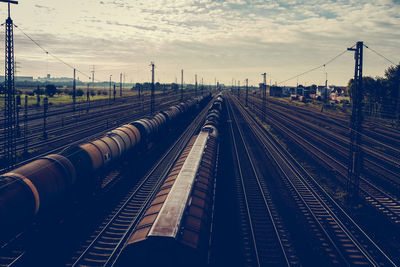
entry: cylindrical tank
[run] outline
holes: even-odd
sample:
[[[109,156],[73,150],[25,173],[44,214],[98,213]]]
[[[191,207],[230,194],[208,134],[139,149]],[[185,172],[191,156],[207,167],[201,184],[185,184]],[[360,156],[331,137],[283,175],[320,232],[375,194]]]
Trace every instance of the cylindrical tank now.
[[[100,141],[104,142],[110,151],[110,161],[115,159],[119,157],[123,153],[125,149],[125,145],[124,142],[116,138],[112,138],[111,136],[106,136],[102,138],[101,137]]]
[[[127,124],[117,128],[126,132],[129,136],[130,137],[132,146],[134,146],[139,143],[141,138],[139,130],[134,126],[129,124]]]
[[[34,161],[0,176],[0,240],[4,238],[8,238],[30,222],[33,217],[46,207],[54,205],[59,199],[63,197],[76,181],[76,175],[74,167],[68,159],[60,155],[52,154]]]

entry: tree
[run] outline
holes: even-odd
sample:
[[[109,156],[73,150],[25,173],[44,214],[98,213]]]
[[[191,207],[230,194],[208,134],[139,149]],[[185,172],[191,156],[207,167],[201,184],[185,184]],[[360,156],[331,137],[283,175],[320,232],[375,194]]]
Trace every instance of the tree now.
[[[178,84],[174,83],[171,84],[171,89],[175,91],[177,91],[179,88]]]
[[[58,91],[55,85],[51,84],[47,84],[49,85],[46,85],[45,90],[45,94],[50,97],[53,97],[57,92],[58,94]]]
[[[77,89],[76,92],[76,96],[80,97],[84,95],[84,91],[81,89]]]
[[[378,116],[384,118],[393,119],[397,117],[400,122],[400,64],[398,65],[389,67],[385,72],[385,77],[379,77],[373,78],[367,76],[363,78],[363,99],[365,112],[370,116]],[[352,91],[354,87],[354,82],[352,78],[348,84],[347,89],[351,99],[352,97]]]
[[[389,67],[385,72],[385,76],[387,84],[386,85],[387,89],[386,94],[386,98],[384,98],[384,106],[385,104],[384,112],[387,112],[397,116],[397,118],[400,122],[400,62],[398,65]]]

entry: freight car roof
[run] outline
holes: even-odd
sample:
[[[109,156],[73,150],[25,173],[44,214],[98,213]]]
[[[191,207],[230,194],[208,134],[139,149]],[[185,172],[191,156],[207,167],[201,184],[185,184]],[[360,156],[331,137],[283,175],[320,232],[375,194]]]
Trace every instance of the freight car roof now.
[[[196,176],[199,165],[209,136],[209,132],[201,132],[195,142],[171,190],[160,211],[159,215],[155,221],[149,233],[149,236],[156,236],[175,237],[179,229],[183,214],[187,204]]]

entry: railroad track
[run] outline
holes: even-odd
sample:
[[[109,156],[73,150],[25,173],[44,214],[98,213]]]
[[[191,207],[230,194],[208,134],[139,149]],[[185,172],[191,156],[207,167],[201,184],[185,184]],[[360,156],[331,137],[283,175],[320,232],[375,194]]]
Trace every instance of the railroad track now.
[[[203,120],[208,109],[207,105],[185,131],[149,172],[124,198],[109,217],[98,228],[89,238],[72,259],[68,266],[108,266],[113,264],[118,257],[125,242],[136,225],[139,221],[147,206],[151,201],[164,179],[186,145],[194,134],[199,128]]]
[[[6,267],[13,266],[19,262],[23,257],[25,254],[25,250],[22,248],[21,243],[15,242],[13,242],[9,244],[4,244],[0,249],[1,252],[0,257],[0,267]],[[17,236],[16,239],[20,239],[20,236]]]
[[[273,113],[274,117],[278,117],[280,121],[284,121],[287,126],[307,135],[310,141],[312,140],[322,146],[326,147],[329,151],[333,151],[337,156],[341,158],[342,162],[348,161],[348,153],[349,141],[344,137],[336,133],[317,126],[304,120],[301,120],[289,114],[280,112],[270,108],[268,112]],[[400,188],[400,162],[396,159],[384,155],[376,152],[368,146],[363,145],[362,147],[365,154],[364,157],[364,163],[367,168],[363,170],[365,175],[370,181],[374,181],[376,177],[387,182],[388,188],[395,187],[397,192]]]
[[[276,119],[272,116],[268,118],[270,122],[275,128],[295,142],[300,147],[309,152],[316,159],[324,165],[326,169],[335,171],[345,181],[347,181],[347,165],[311,142],[306,138],[299,134],[302,131],[295,131],[284,125],[281,121]],[[400,225],[400,199],[377,186],[368,179],[367,180],[363,174],[360,178],[360,192],[363,198],[377,210],[392,222],[397,225]],[[256,112],[260,114],[260,109]]]
[[[324,132],[327,136],[331,136],[333,138],[340,144],[348,145],[349,141],[350,126],[339,123],[331,119],[326,120],[323,114],[314,114],[309,111],[304,111],[296,112],[296,116],[293,115],[293,111],[288,107],[279,106],[279,109],[274,105],[270,105],[269,110],[273,111],[282,115],[293,121],[296,121],[311,128]],[[389,163],[395,167],[400,168],[400,163],[398,159],[400,155],[400,143],[398,139],[390,139],[385,144],[384,140],[390,138],[387,136],[376,136],[376,134],[367,128],[364,128],[364,133],[362,134],[363,140],[362,148],[374,159]],[[386,151],[381,151],[383,147]],[[370,137],[374,135],[374,138]]]
[[[237,101],[234,102],[236,106],[245,119],[255,135],[264,148],[266,152],[270,154],[275,164],[279,169],[282,174],[282,178],[288,186],[298,207],[313,230],[326,254],[333,264],[346,265],[370,265],[377,266],[381,265],[390,266],[396,266],[394,262],[382,250],[341,207],[292,156],[261,127],[255,119],[251,117]]]
[[[46,153],[46,154],[50,151],[57,151],[56,147],[62,149],[67,144],[78,141],[83,140],[97,136],[102,133],[114,128],[118,124],[130,122],[138,118],[147,114],[145,111],[139,111],[137,112],[129,112],[129,114],[125,114],[116,118],[114,113],[109,117],[113,119],[113,123],[107,123],[107,121],[101,120],[97,117],[92,120],[96,122],[94,125],[87,122],[82,122],[81,127],[75,129],[78,125],[72,125],[71,127],[72,131],[65,133],[64,129],[56,130],[57,132],[53,138],[49,138],[46,140],[40,140],[37,142],[30,144],[29,149],[36,149],[38,150],[34,155]],[[171,102],[166,102],[159,105],[158,108],[160,110],[171,105]],[[23,146],[19,146],[17,151],[21,152],[23,150]],[[25,163],[32,160],[32,157],[28,160],[22,162]],[[180,99],[176,99],[174,102],[178,103]],[[20,165],[21,162],[17,164]]]
[[[65,116],[63,121],[56,118],[52,122],[48,121],[47,133],[49,137],[47,140],[43,140],[43,127],[41,120],[38,125],[34,126],[28,126],[29,134],[27,141],[29,145],[27,149],[37,149],[53,140],[61,134],[65,134],[69,132],[73,132],[77,127],[90,129],[90,127],[110,124],[115,121],[124,121],[132,115],[138,112],[144,113],[141,106],[147,104],[151,101],[148,98],[144,103],[133,106],[130,103],[116,106],[109,106],[109,108],[86,114],[78,118],[76,115]],[[166,103],[177,102],[179,98],[172,96],[173,97],[168,96],[161,101],[159,106],[166,106]],[[24,148],[24,138],[22,137],[17,139],[17,152],[22,152]],[[0,146],[5,145],[1,141]],[[98,120],[100,116],[102,119]]]
[[[87,109],[86,103],[77,103],[75,107],[75,111],[73,110],[73,106],[70,104],[63,105],[49,106],[47,117],[50,124],[52,120],[58,121],[59,116],[64,116],[66,120],[82,113],[86,113],[86,107]],[[98,100],[91,102],[90,107],[90,112],[96,112],[101,111],[108,108],[111,108],[123,105],[127,103],[132,103],[131,100],[136,101],[140,104],[140,100],[136,99],[133,97],[128,97],[121,100],[113,102],[111,106],[108,102],[106,103],[102,100]],[[43,107],[29,107],[28,110],[27,119],[28,123],[35,124],[41,124],[43,117]],[[19,115],[20,120],[20,125],[23,124],[23,108],[21,108]],[[4,120],[2,117],[0,120],[0,125],[4,125]],[[2,130],[1,128],[0,134],[2,134]]]
[[[269,107],[275,111],[287,114],[293,114],[294,110],[297,116],[306,121],[312,121],[313,123],[318,125],[322,128],[326,127],[331,129],[347,138],[349,131],[349,119],[340,115],[341,114],[334,115],[327,113],[322,113],[311,108],[300,107],[295,105],[285,104],[278,100],[268,99]],[[392,149],[395,147],[399,147],[400,143],[400,135],[396,129],[390,128],[374,123],[370,120],[366,120],[363,124],[364,124],[363,134],[362,134],[364,141],[368,143],[372,147],[380,148],[385,147],[386,153],[396,158],[400,155],[398,149]],[[257,98],[251,97],[253,102],[255,101],[261,105],[261,100]]]
[[[378,122],[374,119],[367,117],[365,119],[365,125],[369,128],[365,130],[367,130],[369,134],[375,134],[374,131],[378,129],[378,136],[383,137],[393,137],[397,139],[400,138],[400,132],[398,128],[391,127]],[[320,112],[316,109],[308,107],[304,107],[293,105],[286,104],[281,101],[274,99],[270,99],[270,102],[280,106],[285,106],[294,109],[299,112],[306,114],[311,114],[317,119],[321,119],[319,118]],[[340,126],[348,127],[350,119],[349,120],[350,115],[335,114],[329,113],[323,113],[325,119],[327,119]]]
[[[288,234],[282,224],[263,178],[258,175],[253,157],[249,151],[250,150],[245,140],[242,127],[245,125],[239,126],[238,118],[234,114],[229,101],[227,105],[228,113],[228,118],[230,125],[230,129],[234,150],[235,165],[237,166],[237,170],[236,181],[238,194],[242,233],[244,242],[244,258],[246,266],[266,266],[270,265],[289,266],[298,264],[298,260],[289,241]]]

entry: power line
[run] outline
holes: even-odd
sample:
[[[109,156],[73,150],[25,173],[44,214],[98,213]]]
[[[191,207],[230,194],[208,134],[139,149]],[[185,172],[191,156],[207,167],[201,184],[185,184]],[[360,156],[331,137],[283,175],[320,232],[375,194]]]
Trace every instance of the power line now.
[[[277,84],[281,84],[299,77],[309,73],[318,69],[324,67],[329,64],[331,63],[341,56],[347,52],[347,49],[345,50],[334,57],[325,63],[323,64],[306,71],[300,74],[294,76],[290,78],[280,82]],[[354,45],[353,46],[354,48]]]
[[[364,44],[365,47],[373,52],[379,56],[383,58],[389,62],[394,65],[398,65],[386,57],[375,50]]]
[[[81,71],[75,67],[66,62],[60,58],[53,54],[47,50],[31,37],[26,33],[18,26],[14,24],[15,27],[21,31],[24,35],[41,49],[48,55],[50,55],[57,60],[70,68],[74,70],[74,69],[78,72],[87,77],[90,79],[90,75],[87,74]]]

